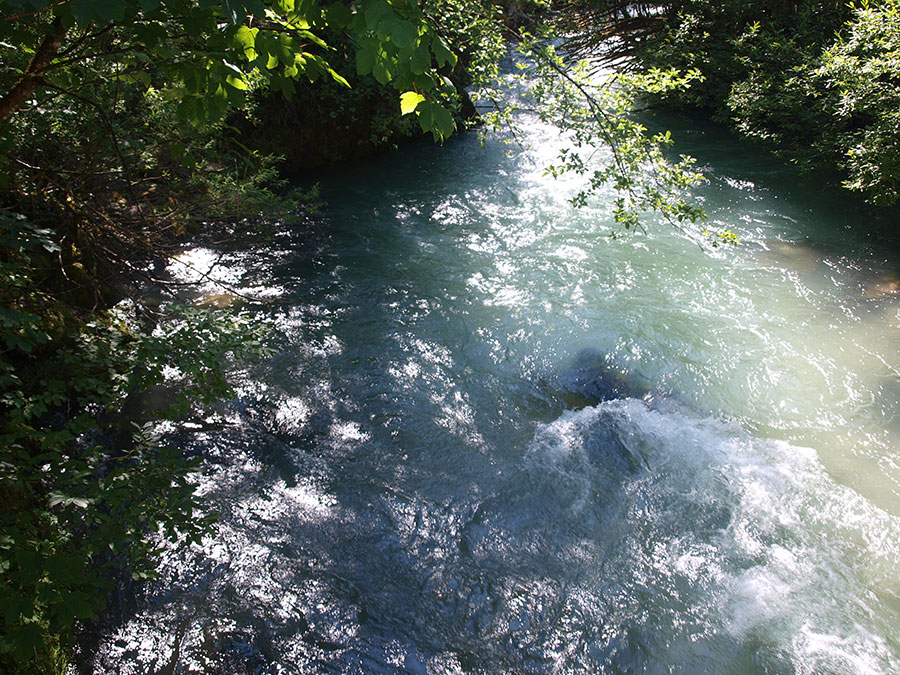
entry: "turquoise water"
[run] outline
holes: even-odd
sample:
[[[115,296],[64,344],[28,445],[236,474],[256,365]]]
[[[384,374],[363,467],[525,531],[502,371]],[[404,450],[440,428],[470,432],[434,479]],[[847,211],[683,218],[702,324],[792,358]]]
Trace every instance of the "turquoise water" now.
[[[197,487],[221,519],[204,545],[166,550],[162,576],[83,661],[95,672],[360,672],[887,673],[900,671],[900,479],[897,394],[900,389],[900,302],[894,222],[872,221],[860,205],[827,194],[754,148],[737,143],[717,129],[668,120],[709,181],[698,193],[715,227],[731,227],[741,239],[738,247],[704,248],[651,218],[646,233],[609,238],[609,194],[586,209],[573,210],[566,201],[577,185],[542,175],[561,141],[535,120],[523,119],[527,149],[461,135],[440,148],[423,143],[337,171],[323,180],[324,211],[305,226],[281,230],[267,245],[223,252],[197,246],[182,259],[270,302],[243,308],[273,321],[274,358],[235,369],[239,397],[207,429],[179,442],[207,460]]]

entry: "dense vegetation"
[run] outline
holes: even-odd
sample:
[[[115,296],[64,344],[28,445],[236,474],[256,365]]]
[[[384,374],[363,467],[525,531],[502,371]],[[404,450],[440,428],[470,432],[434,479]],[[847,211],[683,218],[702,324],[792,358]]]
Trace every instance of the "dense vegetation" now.
[[[894,204],[900,196],[900,7],[896,0],[866,0],[860,3],[811,0],[784,2],[715,2],[696,0],[620,5],[590,1],[573,4],[567,26],[579,33],[574,45],[583,51],[601,48],[612,31],[619,36],[612,44],[612,55],[628,54],[642,67],[696,69],[703,78],[702,84],[667,96],[665,103],[690,106],[710,111],[716,119],[730,124],[740,133],[764,143],[803,168],[839,172],[844,186],[878,205]],[[594,29],[602,19],[604,30]]]
[[[165,419],[177,425],[200,415],[203,407],[228,395],[227,359],[263,353],[263,328],[235,314],[179,305],[179,287],[156,270],[186,237],[201,232],[228,239],[259,235],[261,223],[303,219],[307,195],[288,187],[277,167],[295,171],[369,151],[404,136],[429,133],[440,143],[475,116],[470,91],[486,129],[510,124],[513,109],[501,93],[499,64],[510,39],[517,39],[521,73],[542,116],[570,134],[573,144],[548,171],[584,175],[585,187],[572,201],[583,204],[603,185],[619,191],[610,219],[624,228],[640,227],[640,213],[656,209],[678,228],[703,218],[683,193],[698,180],[688,157],[669,162],[669,134],[652,135],[628,113],[636,95],[708,108],[809,166],[837,165],[846,172],[848,186],[883,204],[896,200],[898,186],[897,7],[894,0],[852,8],[832,2],[715,4],[700,0],[648,6],[591,1],[500,5],[478,0],[320,2],[316,0],[1,0],[0,5],[0,494],[0,671],[47,672],[63,669],[77,624],[96,616],[117,576],[152,574],[152,542],[164,536],[201,537],[210,520],[199,517],[189,475],[195,466],[156,434]],[[633,55],[646,71],[598,83],[587,66],[561,57],[552,40],[554,22],[571,35],[563,54],[605,50],[611,29],[618,38],[613,53]],[[613,149],[611,166],[596,166],[581,151],[601,144]],[[153,404],[161,391],[170,405]],[[312,142],[322,156],[305,153]]]

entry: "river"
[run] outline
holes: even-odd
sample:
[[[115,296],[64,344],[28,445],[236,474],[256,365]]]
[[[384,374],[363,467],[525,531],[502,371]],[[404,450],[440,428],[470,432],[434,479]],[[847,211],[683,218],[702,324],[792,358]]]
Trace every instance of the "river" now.
[[[325,208],[305,226],[277,228],[269,243],[222,252],[198,246],[185,259],[272,303],[245,309],[272,321],[274,357],[234,368],[237,396],[208,427],[179,442],[206,461],[197,488],[220,520],[204,544],[166,549],[159,576],[82,662],[89,673],[232,673],[883,673],[900,672],[900,349],[898,246],[883,234],[898,224],[868,221],[866,210],[807,181],[758,149],[738,142],[716,128],[671,120],[680,149],[694,155],[708,182],[698,191],[713,228],[729,227],[741,238],[738,246],[702,247],[650,217],[646,232],[610,238],[609,194],[582,210],[569,206],[575,180],[553,180],[542,172],[560,145],[551,130],[525,117],[525,149],[462,134],[440,148],[425,142],[332,172],[321,181]]]

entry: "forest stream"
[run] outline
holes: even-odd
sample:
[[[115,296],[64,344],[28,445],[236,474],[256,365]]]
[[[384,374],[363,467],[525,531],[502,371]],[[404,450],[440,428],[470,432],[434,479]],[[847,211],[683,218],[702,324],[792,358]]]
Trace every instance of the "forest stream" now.
[[[197,489],[220,520],[202,544],[166,548],[159,579],[149,584],[79,661],[85,673],[734,673],[900,673],[900,246],[883,235],[899,223],[865,222],[865,207],[829,192],[752,146],[734,140],[718,128],[671,121],[679,150],[694,155],[708,182],[698,190],[712,230],[731,228],[741,240],[737,246],[702,247],[662,220],[648,219],[646,232],[610,234],[610,193],[580,210],[568,204],[578,180],[544,175],[562,142],[536,119],[522,118],[524,147],[459,134],[440,148],[426,141],[327,174],[320,183],[324,208],[304,226],[276,228],[268,243],[221,250],[198,244],[181,259],[265,303],[242,308],[272,322],[272,357],[236,368],[237,396],[206,427],[178,442],[204,462]],[[173,261],[170,272],[186,281],[193,273]],[[204,293],[224,292],[206,279]]]

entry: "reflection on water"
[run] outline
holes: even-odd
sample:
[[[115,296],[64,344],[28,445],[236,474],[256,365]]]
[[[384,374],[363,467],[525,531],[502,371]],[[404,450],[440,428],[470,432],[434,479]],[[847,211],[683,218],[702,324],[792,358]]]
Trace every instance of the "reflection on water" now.
[[[711,132],[688,136],[710,182],[701,195],[714,223],[737,231],[741,246],[705,251],[657,223],[646,236],[608,237],[608,204],[575,211],[565,203],[572,186],[543,177],[539,159],[555,152],[548,131],[535,122],[529,131],[536,148],[508,159],[500,146],[481,150],[475,138],[455,138],[443,151],[424,144],[334,175],[323,187],[329,205],[320,221],[279,233],[267,247],[230,251],[194,248],[171,271],[185,278],[205,278],[203,296],[226,295],[214,280],[263,301],[242,306],[275,322],[274,356],[265,363],[237,367],[238,396],[209,428],[174,440],[206,460],[197,488],[220,518],[215,534],[199,545],[167,549],[160,578],[82,660],[84,671],[129,673],[490,672],[890,673],[900,670],[900,575],[896,567],[900,522],[897,404],[900,386],[897,258],[866,233],[847,228],[855,208],[780,189],[791,173]]]

